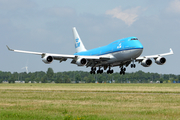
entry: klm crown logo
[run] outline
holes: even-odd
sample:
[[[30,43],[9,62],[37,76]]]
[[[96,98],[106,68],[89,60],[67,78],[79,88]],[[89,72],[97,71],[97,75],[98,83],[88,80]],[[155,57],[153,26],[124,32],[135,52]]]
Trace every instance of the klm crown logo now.
[[[122,47],[121,44],[121,42],[118,47],[117,45],[117,49],[120,49]]]
[[[79,38],[77,38],[76,41],[77,43],[79,40]]]
[[[79,38],[76,39],[75,48],[81,47],[80,46]]]

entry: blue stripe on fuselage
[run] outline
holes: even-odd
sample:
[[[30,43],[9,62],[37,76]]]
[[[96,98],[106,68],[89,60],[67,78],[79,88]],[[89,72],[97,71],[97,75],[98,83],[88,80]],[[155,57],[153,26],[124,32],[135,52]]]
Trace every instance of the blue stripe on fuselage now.
[[[127,38],[122,39],[118,40],[117,40],[113,42],[108,45],[101,47],[85,51],[73,54],[75,55],[84,56],[96,56],[108,54],[112,53],[126,50],[139,49],[143,49],[143,47],[141,43],[140,44],[139,40],[130,40],[133,38],[137,38],[135,37],[129,37]]]

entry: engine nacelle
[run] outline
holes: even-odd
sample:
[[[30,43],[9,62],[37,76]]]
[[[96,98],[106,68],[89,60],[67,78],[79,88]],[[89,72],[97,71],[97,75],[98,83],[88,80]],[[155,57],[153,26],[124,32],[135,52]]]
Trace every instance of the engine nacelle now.
[[[142,66],[147,67],[151,66],[152,62],[152,60],[150,59],[144,59],[141,63]]]
[[[87,64],[87,60],[84,58],[79,58],[78,60],[77,58],[76,64],[79,66],[85,66]]]
[[[44,56],[42,60],[44,63],[49,64],[53,61],[53,57],[51,56]]]
[[[159,65],[163,65],[166,61],[167,60],[163,57],[159,57],[155,60],[155,64],[156,63]]]

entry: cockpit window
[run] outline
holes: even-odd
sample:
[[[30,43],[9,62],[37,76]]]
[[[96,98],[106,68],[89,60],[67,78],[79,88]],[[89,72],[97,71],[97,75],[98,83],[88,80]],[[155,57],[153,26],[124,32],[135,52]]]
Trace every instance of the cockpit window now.
[[[133,38],[130,40],[138,40],[138,38]]]

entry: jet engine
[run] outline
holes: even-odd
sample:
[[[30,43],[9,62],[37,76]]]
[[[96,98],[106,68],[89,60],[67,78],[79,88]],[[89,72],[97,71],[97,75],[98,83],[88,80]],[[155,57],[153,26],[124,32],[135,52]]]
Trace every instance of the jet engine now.
[[[163,57],[159,57],[155,60],[155,64],[156,63],[159,65],[163,65],[166,61],[167,60]]]
[[[49,64],[53,61],[53,57],[51,56],[44,56],[42,60],[44,63]]]
[[[77,65],[79,66],[83,66],[87,64],[87,60],[84,58],[78,58],[76,62]]]
[[[144,59],[141,63],[142,66],[147,67],[151,66],[152,62],[152,60],[150,59]]]

